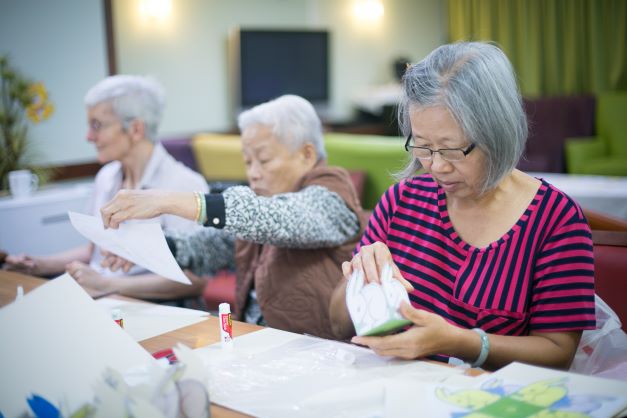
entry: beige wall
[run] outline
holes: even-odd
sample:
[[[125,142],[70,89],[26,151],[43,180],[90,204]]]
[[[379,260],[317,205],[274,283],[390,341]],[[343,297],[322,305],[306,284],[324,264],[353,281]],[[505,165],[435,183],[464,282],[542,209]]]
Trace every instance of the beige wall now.
[[[417,61],[446,38],[444,2],[437,0],[382,0],[385,7],[384,17],[377,23],[356,22],[352,14],[353,0],[173,0],[170,18],[164,22],[150,21],[140,15],[140,0],[113,0],[118,72],[155,75],[164,85],[169,97],[160,136],[167,136],[203,130],[218,131],[234,128],[234,116],[231,109],[227,63],[227,38],[229,30],[238,25],[261,28],[325,28],[331,32],[331,105],[327,117],[341,122],[352,116],[351,99],[369,85],[383,83],[392,80],[391,60],[401,54]],[[106,74],[106,51],[101,0],[57,0],[50,2],[35,0],[1,0],[0,5],[0,53],[10,53],[19,67],[36,79],[43,80],[49,88],[57,110],[52,119],[30,131],[39,163],[55,165],[92,161],[96,158],[92,146],[85,141],[85,117],[82,99],[85,91]]]
[[[148,22],[139,15],[139,0],[114,0],[119,72],[152,74],[162,81],[168,94],[168,106],[161,132],[161,136],[200,130],[226,130],[234,127],[234,119],[229,92],[229,77],[227,65],[227,39],[229,31],[236,26],[262,28],[324,28],[331,32],[331,92],[332,101],[327,118],[344,121],[352,116],[351,98],[368,85],[390,81],[392,77],[391,61],[400,54],[418,60],[436,46],[444,42],[446,33],[443,3],[438,0],[383,0],[385,8],[383,19],[374,24],[355,21],[352,12],[353,0],[191,0],[173,1],[170,19],[162,22]]]

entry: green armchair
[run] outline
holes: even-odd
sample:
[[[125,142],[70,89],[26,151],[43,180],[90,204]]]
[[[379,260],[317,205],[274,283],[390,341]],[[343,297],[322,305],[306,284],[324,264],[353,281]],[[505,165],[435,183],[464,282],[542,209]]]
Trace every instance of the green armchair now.
[[[596,137],[567,138],[565,145],[565,151],[567,171],[574,174],[593,174],[604,175],[627,176],[627,93],[623,92],[600,94],[597,99],[596,120]]]
[[[364,208],[370,209],[374,207],[385,190],[396,181],[391,174],[403,168],[407,161],[407,154],[403,148],[404,142],[400,137],[355,134],[333,133],[327,133],[324,135],[329,165],[341,166],[350,171],[360,171],[366,174],[363,187],[362,204]],[[241,153],[241,142],[237,135],[208,134],[197,134],[190,140],[194,156],[200,171],[208,181],[246,181],[245,169]]]
[[[328,165],[341,166],[348,170],[357,170],[364,171],[366,175],[362,206],[367,209],[372,209],[385,191],[396,181],[393,176],[394,172],[400,171],[408,161],[407,154],[403,147],[404,141],[399,137],[337,133],[325,133],[325,146],[328,156]]]

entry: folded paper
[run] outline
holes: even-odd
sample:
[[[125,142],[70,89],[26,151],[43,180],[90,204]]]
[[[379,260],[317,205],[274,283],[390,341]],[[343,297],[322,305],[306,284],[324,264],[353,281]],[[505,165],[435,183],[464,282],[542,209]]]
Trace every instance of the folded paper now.
[[[401,316],[398,310],[402,301],[409,303],[409,296],[403,285],[397,280],[392,277],[392,268],[386,264],[381,271],[381,284],[375,283],[365,284],[364,276],[361,270],[354,271],[348,282],[346,292],[346,303],[357,334],[361,336],[379,335],[388,333],[411,324],[411,322]]]

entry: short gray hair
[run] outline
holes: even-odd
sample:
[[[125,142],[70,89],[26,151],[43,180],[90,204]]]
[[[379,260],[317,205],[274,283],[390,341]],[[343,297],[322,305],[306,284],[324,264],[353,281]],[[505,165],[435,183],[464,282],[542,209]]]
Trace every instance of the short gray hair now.
[[[520,93],[512,66],[502,50],[493,44],[481,42],[461,42],[441,46],[434,50],[423,60],[407,69],[403,78],[403,96],[399,105],[398,115],[400,128],[405,137],[411,134],[410,111],[415,109],[437,106],[443,106],[449,110],[467,138],[487,156],[488,165],[482,188],[483,192],[495,188],[502,178],[514,169],[523,153],[528,133],[527,119],[523,107]],[[413,158],[404,170],[398,174],[399,179],[412,176],[421,165],[418,159]]]
[[[304,98],[294,95],[284,95],[277,98],[261,104],[241,113],[238,118],[238,126],[241,132],[250,127],[259,124],[271,127],[273,135],[282,143],[288,147],[291,151],[295,151],[307,143],[311,143],[316,150],[318,161],[326,159],[327,154],[324,146],[322,124],[312,104]]]
[[[87,107],[92,107],[103,102],[110,102],[114,113],[121,121],[126,131],[133,120],[138,119],[144,121],[146,137],[153,142],[156,142],[158,129],[165,104],[165,94],[162,87],[156,79],[150,77],[131,75],[115,75],[106,78],[99,82],[86,93],[84,101]]]

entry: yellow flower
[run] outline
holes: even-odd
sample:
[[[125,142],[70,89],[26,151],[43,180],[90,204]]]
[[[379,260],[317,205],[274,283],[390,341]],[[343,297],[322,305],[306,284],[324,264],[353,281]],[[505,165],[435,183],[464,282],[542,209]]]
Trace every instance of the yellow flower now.
[[[37,124],[48,119],[55,111],[43,82],[34,83],[10,65],[7,56],[0,54],[0,194],[9,187],[8,173],[12,171],[27,168],[36,171],[40,179],[40,185],[49,173],[48,169],[40,167],[34,167],[29,155],[28,127],[30,123]]]
[[[38,123],[47,119],[48,119],[54,110],[54,106],[48,101],[48,94],[43,83],[39,82],[29,85],[29,94],[31,98],[31,101],[26,110],[27,117],[34,123]]]

